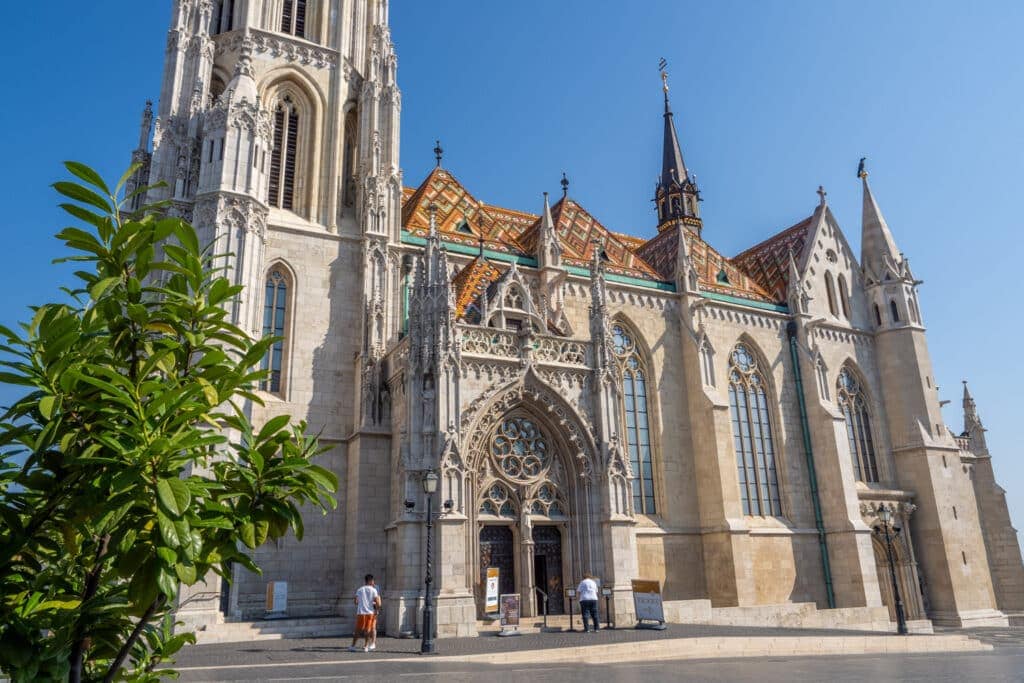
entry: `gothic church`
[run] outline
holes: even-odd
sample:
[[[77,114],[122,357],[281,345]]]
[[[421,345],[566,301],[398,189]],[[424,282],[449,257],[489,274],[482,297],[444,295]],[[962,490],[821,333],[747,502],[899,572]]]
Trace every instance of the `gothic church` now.
[[[231,314],[250,334],[281,336],[264,362],[270,374],[251,413],[257,424],[283,412],[307,421],[330,449],[321,459],[341,480],[339,510],[306,519],[306,536],[257,549],[262,578],[240,570],[224,586],[216,576],[182,596],[178,617],[215,633],[229,622],[263,617],[267,581],[287,581],[289,616],[352,619],[351,593],[368,571],[377,575],[384,599],[382,623],[389,635],[418,632],[423,596],[426,503],[421,481],[430,470],[440,477],[433,542],[439,636],[475,635],[483,610],[482,577],[488,566],[499,566],[501,591],[521,594],[525,614],[536,614],[542,590],[553,613],[565,609],[563,590],[589,571],[614,591],[610,606],[619,625],[634,618],[630,579],[659,580],[668,619],[742,623],[744,615],[857,628],[894,620],[893,571],[911,626],[1004,624],[1024,614],[1024,565],[1002,491],[994,481],[982,423],[965,386],[962,434],[943,423],[915,278],[862,172],[861,253],[854,254],[823,194],[806,218],[730,259],[705,242],[697,183],[684,161],[666,84],[663,103],[664,146],[650,234],[635,237],[608,229],[564,187],[557,202],[538,196],[535,212],[485,204],[442,164],[407,186],[399,166],[401,100],[386,0],[174,0],[158,111],[147,106],[133,159],[144,164],[134,185],[167,181],[148,198],[165,200],[232,260],[229,274],[246,289]],[[873,529],[884,508],[901,528],[891,559]]]

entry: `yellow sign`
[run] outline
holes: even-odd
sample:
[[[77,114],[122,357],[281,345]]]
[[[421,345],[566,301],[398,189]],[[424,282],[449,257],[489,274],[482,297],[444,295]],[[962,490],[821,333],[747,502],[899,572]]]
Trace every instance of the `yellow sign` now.
[[[485,613],[489,614],[494,613],[499,611],[499,578],[500,572],[498,567],[489,567],[486,571]]]

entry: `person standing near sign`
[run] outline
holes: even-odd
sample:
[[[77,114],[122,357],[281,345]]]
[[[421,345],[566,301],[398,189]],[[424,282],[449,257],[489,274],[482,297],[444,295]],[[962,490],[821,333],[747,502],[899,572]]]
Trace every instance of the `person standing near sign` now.
[[[364,585],[356,591],[354,601],[357,609],[356,620],[352,643],[348,649],[353,652],[358,651],[357,642],[360,637],[364,638],[363,652],[375,651],[376,645],[376,619],[381,603],[380,596],[375,586],[373,574],[367,574],[364,578]]]
[[[585,572],[583,580],[579,584],[577,590],[583,624],[584,632],[589,632],[587,618],[589,613],[593,624],[593,631],[599,631],[598,614],[598,586],[591,574]]]

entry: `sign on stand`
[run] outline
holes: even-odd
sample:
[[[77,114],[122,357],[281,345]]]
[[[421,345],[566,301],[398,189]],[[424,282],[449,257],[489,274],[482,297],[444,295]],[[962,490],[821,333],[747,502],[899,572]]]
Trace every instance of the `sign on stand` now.
[[[637,621],[636,628],[648,628],[661,630],[665,629],[665,622],[660,582],[653,580],[635,579],[631,581],[634,605]]]
[[[485,614],[493,614],[499,612],[499,582],[500,570],[496,567],[489,567],[486,571],[486,586],[485,609]]]
[[[519,594],[504,594],[500,596],[500,619],[501,631],[497,634],[500,636],[506,636],[519,635],[520,611],[521,604]]]

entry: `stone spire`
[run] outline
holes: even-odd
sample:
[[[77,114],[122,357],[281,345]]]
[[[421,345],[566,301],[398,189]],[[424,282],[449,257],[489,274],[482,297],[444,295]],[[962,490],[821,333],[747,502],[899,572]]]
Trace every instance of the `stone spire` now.
[[[657,207],[659,232],[665,229],[675,220],[690,219],[687,224],[699,234],[701,229],[699,218],[698,204],[700,198],[695,179],[687,170],[681,150],[670,104],[667,77],[663,64],[661,74],[663,83],[664,105],[663,157],[661,174],[657,182],[654,201]]]
[[[978,414],[975,401],[970,393],[967,381],[963,381],[963,398],[962,402],[963,408],[964,433],[971,441],[971,450],[977,455],[988,453],[985,435],[985,429]]]
[[[536,256],[541,267],[561,267],[562,248],[552,216],[548,192],[543,192],[544,198],[536,250]]]
[[[862,158],[858,176],[862,179],[863,189],[861,256],[861,264],[878,278],[882,278],[887,266],[895,271],[902,259],[889,228],[874,197],[867,179],[868,174],[864,167]]]
[[[151,100],[147,100],[141,118],[140,126],[139,143],[137,149],[144,152],[148,150],[148,145],[153,123],[153,108]]]

